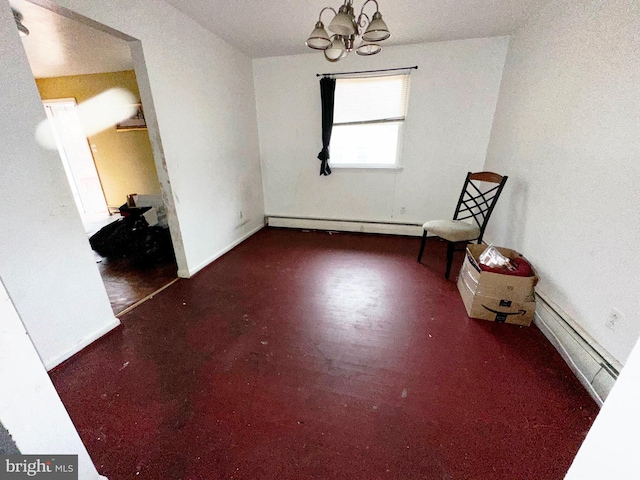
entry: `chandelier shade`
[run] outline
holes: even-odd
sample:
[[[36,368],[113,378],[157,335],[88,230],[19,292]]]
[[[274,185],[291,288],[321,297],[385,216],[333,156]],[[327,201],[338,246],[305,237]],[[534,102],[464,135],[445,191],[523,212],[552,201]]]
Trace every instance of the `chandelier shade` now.
[[[311,48],[320,50],[324,50],[330,47],[332,43],[324,27],[324,25],[320,20],[316,24],[314,29],[307,40],[306,45]]]
[[[313,49],[324,50],[325,58],[331,62],[336,62],[355,49],[358,55],[367,56],[379,53],[382,48],[379,43],[390,37],[390,32],[379,11],[377,0],[366,0],[363,5],[357,18],[354,13],[353,0],[344,0],[344,4],[336,11],[330,7],[323,8],[313,31],[306,41],[306,45]],[[333,11],[334,16],[328,26],[328,30],[335,35],[329,36],[321,20],[322,15],[326,9]],[[365,7],[370,3],[375,4],[375,11],[371,17],[365,13]]]
[[[330,47],[324,51],[325,57],[328,61],[332,62],[336,62],[345,57],[348,52],[342,37],[338,35],[334,35],[332,42]]]
[[[368,56],[376,54],[380,52],[382,47],[375,43],[363,43],[356,49],[356,53],[361,56]]]
[[[345,36],[355,35],[357,32],[357,26],[353,14],[353,9],[347,5],[343,5],[328,27],[330,31],[339,35]]]
[[[390,37],[390,33],[387,26],[383,20],[382,15],[378,12],[376,12],[373,17],[372,20],[364,34],[362,36],[363,40],[370,42],[377,42],[382,41]]]

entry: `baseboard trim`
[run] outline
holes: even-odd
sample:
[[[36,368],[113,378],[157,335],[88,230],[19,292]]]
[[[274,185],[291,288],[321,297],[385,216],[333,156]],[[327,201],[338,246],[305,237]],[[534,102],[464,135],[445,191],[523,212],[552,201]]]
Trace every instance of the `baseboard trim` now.
[[[598,405],[602,405],[612,388],[622,367],[610,354],[585,332],[564,312],[544,295],[536,292],[538,303],[534,319],[535,324],[560,354],[580,382]]]
[[[177,273],[178,277],[188,279],[231,250],[244,241],[265,227],[265,225],[261,224],[247,233],[231,244],[216,253],[208,259],[194,268],[188,270],[179,269]]]
[[[421,236],[423,231],[422,224],[395,222],[341,219],[328,219],[308,217],[292,217],[273,215],[267,215],[267,224],[272,227],[302,229],[336,231],[365,233],[384,234],[410,236]]]
[[[113,320],[102,328],[78,342],[74,347],[59,355],[50,358],[43,362],[47,371],[51,370],[82,350],[95,341],[111,331],[121,325],[120,319],[114,317]]]

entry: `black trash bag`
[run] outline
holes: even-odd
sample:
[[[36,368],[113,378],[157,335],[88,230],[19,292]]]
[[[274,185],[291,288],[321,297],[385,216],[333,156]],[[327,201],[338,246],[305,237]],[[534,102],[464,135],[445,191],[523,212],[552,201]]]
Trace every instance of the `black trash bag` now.
[[[89,239],[92,249],[102,256],[110,258],[127,257],[133,265],[140,267],[169,262],[175,259],[169,230],[158,226],[150,227],[143,216],[135,215],[122,218],[104,227]]]
[[[109,224],[101,229],[89,239],[90,244],[92,249],[102,256],[112,258],[126,256],[132,251],[132,245],[136,244],[139,238],[144,236],[144,231],[148,228],[148,224],[144,217],[125,217]]]
[[[170,236],[169,230],[158,226],[148,227],[140,230],[133,243],[130,250],[127,254],[127,258],[136,266],[146,266],[164,263],[175,260],[175,257]]]

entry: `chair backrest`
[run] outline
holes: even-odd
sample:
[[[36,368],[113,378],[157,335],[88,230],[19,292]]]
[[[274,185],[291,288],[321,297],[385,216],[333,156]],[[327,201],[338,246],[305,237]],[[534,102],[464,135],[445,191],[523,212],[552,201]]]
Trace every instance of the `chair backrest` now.
[[[453,218],[455,220],[462,220],[473,218],[480,229],[480,235],[477,243],[481,242],[487,224],[495,205],[508,178],[492,172],[478,172],[476,173],[468,172]],[[488,189],[480,189],[480,182],[484,182],[498,184]]]

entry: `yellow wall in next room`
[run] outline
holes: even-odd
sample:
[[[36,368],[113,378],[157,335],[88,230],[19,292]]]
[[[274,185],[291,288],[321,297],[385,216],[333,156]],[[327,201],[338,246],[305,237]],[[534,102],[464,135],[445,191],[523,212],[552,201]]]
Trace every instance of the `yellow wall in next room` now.
[[[125,203],[127,194],[160,194],[160,187],[147,130],[116,132],[115,126],[104,131],[89,138],[94,159],[108,205],[117,207]],[[41,98],[45,100],[64,98],[75,98],[78,104],[110,88],[121,87],[129,90],[140,99],[135,73],[131,70],[118,72],[36,79]]]

